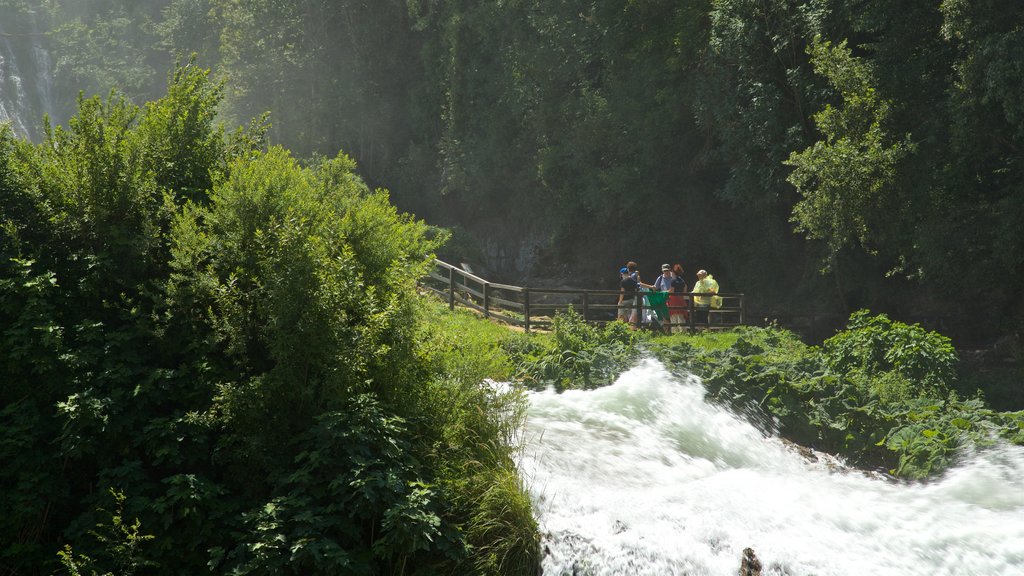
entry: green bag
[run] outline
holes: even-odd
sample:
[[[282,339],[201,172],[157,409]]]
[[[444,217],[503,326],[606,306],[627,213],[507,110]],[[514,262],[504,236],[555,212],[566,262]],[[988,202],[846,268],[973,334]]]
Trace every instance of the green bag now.
[[[644,294],[655,312],[659,320],[664,321],[669,319],[669,312],[667,302],[669,294],[668,292],[649,292]]]

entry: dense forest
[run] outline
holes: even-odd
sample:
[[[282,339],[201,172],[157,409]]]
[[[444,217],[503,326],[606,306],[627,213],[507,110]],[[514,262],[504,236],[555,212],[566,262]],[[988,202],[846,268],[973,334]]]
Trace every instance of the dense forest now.
[[[54,120],[69,118],[77,92],[105,94],[115,88],[137,103],[160,96],[173,61],[195,57],[226,83],[222,117],[241,123],[270,111],[267,137],[306,159],[344,151],[355,159],[371,187],[386,185],[398,207],[455,232],[443,255],[472,263],[498,280],[614,286],[616,268],[629,258],[654,271],[661,261],[681,261],[688,274],[709,268],[727,291],[746,292],[756,316],[848,312],[864,306],[909,320],[928,319],[962,343],[985,342],[1018,331],[1024,316],[1024,201],[1020,167],[1024,121],[1020,67],[1024,6],[1015,1],[745,0],[597,0],[586,2],[427,0],[240,2],[228,0],[4,0],[4,22],[31,17],[46,37],[54,79]]]

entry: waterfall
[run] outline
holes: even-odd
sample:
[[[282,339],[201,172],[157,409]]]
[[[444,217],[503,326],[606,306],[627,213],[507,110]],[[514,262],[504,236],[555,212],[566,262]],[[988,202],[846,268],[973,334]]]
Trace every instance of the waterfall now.
[[[45,35],[38,22],[36,13],[31,11],[12,18],[4,13],[0,19],[0,122],[9,122],[17,135],[30,138],[38,138],[41,134],[42,116],[46,114],[53,118],[55,114],[55,103],[53,95],[53,76],[50,56],[45,43]]]
[[[544,575],[737,575],[744,548],[752,548],[762,563],[764,575],[809,576],[1020,575],[1024,555],[1024,447],[1004,446],[967,456],[960,466],[929,483],[904,483],[847,469],[834,459],[820,458],[813,462],[724,409],[706,402],[699,378],[676,379],[661,364],[647,359],[611,386],[594,391],[531,393],[521,470],[532,496],[544,539]]]

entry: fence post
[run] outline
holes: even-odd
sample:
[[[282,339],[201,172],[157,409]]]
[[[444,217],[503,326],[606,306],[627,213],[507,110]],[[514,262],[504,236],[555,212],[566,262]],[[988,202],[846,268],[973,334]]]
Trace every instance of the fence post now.
[[[449,267],[449,306],[450,310],[454,310],[455,296],[454,268]]]
[[[489,307],[489,289],[488,291],[489,283],[485,281],[482,285],[483,301],[484,313],[485,317],[490,318]]]
[[[584,289],[583,294],[583,316],[584,322],[587,322],[589,318],[589,302],[588,291]]]
[[[695,330],[695,322],[694,318],[695,314],[693,293],[691,293],[688,298],[687,302],[688,314],[688,328],[690,333],[693,333]]]
[[[744,295],[740,293],[739,300],[740,313],[739,324],[743,326],[745,319],[745,314]]]
[[[636,315],[636,322],[635,326],[638,328],[642,325],[643,315],[643,297],[642,293],[638,287],[634,295],[634,308]]]
[[[530,329],[530,295],[529,288],[523,288],[524,308],[524,324],[525,332],[529,333]]]

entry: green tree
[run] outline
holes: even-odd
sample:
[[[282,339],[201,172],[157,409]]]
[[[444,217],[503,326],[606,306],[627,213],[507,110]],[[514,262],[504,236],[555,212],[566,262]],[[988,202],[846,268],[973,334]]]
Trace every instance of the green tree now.
[[[705,47],[695,56],[701,73],[692,86],[695,96],[691,108],[707,140],[699,150],[704,161],[716,170],[707,185],[711,193],[725,204],[696,203],[690,207],[689,213],[714,215],[711,222],[700,225],[705,235],[718,240],[709,254],[719,257],[709,262],[706,254],[698,266],[713,270],[717,278],[733,278],[731,285],[758,286],[749,303],[755,308],[832,307],[831,291],[822,290],[815,252],[794,236],[788,220],[798,196],[786,180],[788,172],[783,163],[793,151],[805,148],[814,140],[813,112],[821,108],[827,96],[826,84],[814,74],[806,49],[816,34],[829,35],[844,27],[842,4],[826,0],[791,0],[764,2],[747,0],[714,0],[708,4]]]
[[[921,256],[921,267],[935,275],[935,281],[960,297],[983,301],[989,313],[981,323],[975,314],[973,325],[1000,325],[1003,329],[1016,330],[1024,321],[1024,301],[1021,297],[1024,280],[1024,237],[1017,223],[1024,214],[1024,170],[1017,152],[1024,143],[1024,118],[1022,114],[1020,60],[1024,45],[1020,31],[1024,9],[1012,1],[975,3],[947,0],[941,6],[943,17],[942,35],[954,51],[953,78],[948,93],[949,137],[940,186],[935,191],[935,213],[922,233],[920,244],[929,248]]]
[[[221,91],[205,71],[188,64],[175,69],[167,97],[138,109],[121,97],[79,99],[79,114],[37,146],[15,140],[7,127],[0,129],[0,317],[0,459],[0,503],[8,513],[0,534],[0,559],[19,573],[49,573],[61,563],[71,572],[156,565],[167,573],[190,573],[216,567],[271,573],[286,565],[299,573],[361,570],[379,573],[445,573],[464,563],[482,573],[504,573],[505,558],[525,558],[515,571],[536,566],[536,527],[510,455],[507,414],[516,414],[515,398],[498,401],[481,393],[480,381],[453,380],[427,361],[420,341],[427,340],[415,286],[445,236],[395,209],[384,190],[371,191],[344,154],[304,168],[280,147],[262,153],[260,126],[228,136],[213,120]],[[107,488],[121,494],[111,531],[100,531]],[[290,544],[272,555],[264,545],[272,524]]]
[[[793,218],[797,229],[811,239],[824,240],[829,248],[829,259],[854,240],[871,252],[871,232],[900,212],[900,205],[894,183],[898,162],[913,149],[908,137],[894,143],[885,130],[890,106],[873,88],[870,70],[862,61],[854,58],[844,42],[834,47],[827,41],[818,41],[809,48],[815,70],[828,79],[842,98],[842,107],[834,107],[830,104],[815,116],[815,121],[824,138],[802,152],[794,152],[786,164],[795,167],[788,179],[803,197],[794,207]]]
[[[157,71],[169,68],[172,61],[166,53],[155,48],[159,42],[153,24],[161,19],[161,11],[167,0],[126,1],[122,0],[54,0],[40,2],[50,22],[49,45],[54,57],[54,71],[57,93],[62,98],[60,114],[70,116],[74,111],[74,95],[83,92],[89,95],[99,93],[104,94],[115,88],[137,103],[157,98],[165,88]]]

